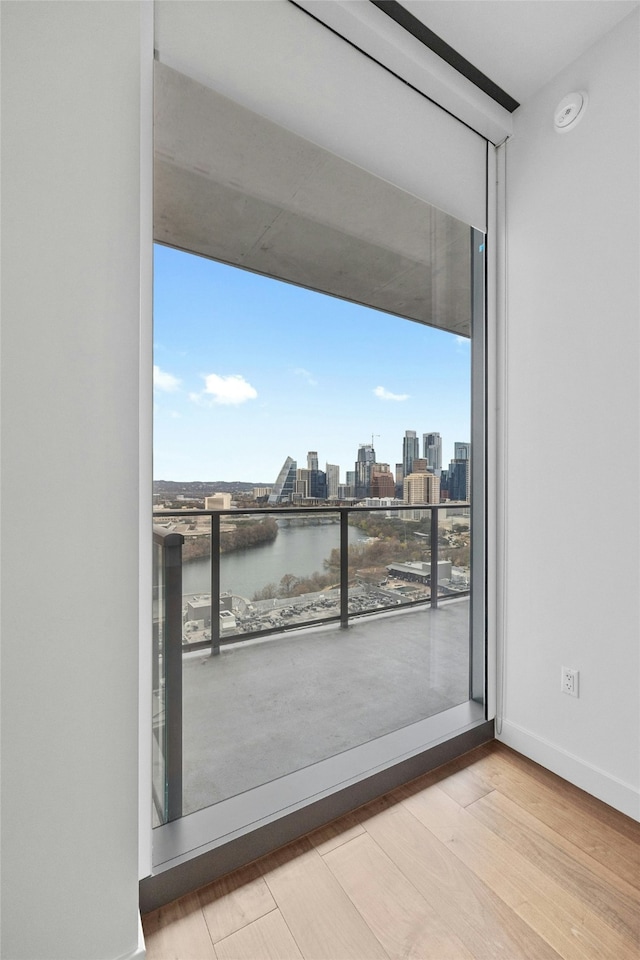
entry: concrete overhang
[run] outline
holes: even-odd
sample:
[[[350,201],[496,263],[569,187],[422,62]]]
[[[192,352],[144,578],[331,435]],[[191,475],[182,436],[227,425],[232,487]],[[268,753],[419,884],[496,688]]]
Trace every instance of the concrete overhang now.
[[[158,61],[155,65],[155,136],[154,239],[158,242],[470,337],[471,297],[471,227],[405,191],[264,118]]]

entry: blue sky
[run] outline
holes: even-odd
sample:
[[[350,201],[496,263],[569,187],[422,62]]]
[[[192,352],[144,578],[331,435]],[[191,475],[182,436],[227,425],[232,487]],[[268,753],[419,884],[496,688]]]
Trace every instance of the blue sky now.
[[[287,455],[306,468],[307,450],[317,450],[321,470],[327,462],[340,464],[340,482],[345,482],[345,470],[353,470],[359,444],[374,441],[377,460],[393,466],[402,459],[402,440],[405,430],[442,433],[444,467],[452,456],[454,441],[469,441],[469,341],[451,334],[165,247],[156,246],[154,272],[154,478],[168,480],[273,482]]]

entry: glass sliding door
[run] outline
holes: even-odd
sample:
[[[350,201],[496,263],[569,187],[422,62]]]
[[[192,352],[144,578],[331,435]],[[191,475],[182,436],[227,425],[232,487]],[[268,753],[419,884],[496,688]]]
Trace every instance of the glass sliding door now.
[[[154,702],[157,708],[156,864],[167,864],[209,844],[221,844],[416,756],[434,742],[483,722],[485,685],[484,328],[485,235],[479,229],[158,65],[155,217],[154,370],[154,519],[156,539],[172,535],[180,541],[180,598],[171,630],[158,617]],[[176,82],[183,99],[191,90],[211,122],[227,131],[206,169],[186,162],[162,125],[175,105]],[[180,703],[180,735],[166,748],[170,702]],[[158,562],[158,606],[165,607],[166,573]],[[169,810],[180,777],[179,831]],[[179,651],[180,669],[167,670],[168,650]]]

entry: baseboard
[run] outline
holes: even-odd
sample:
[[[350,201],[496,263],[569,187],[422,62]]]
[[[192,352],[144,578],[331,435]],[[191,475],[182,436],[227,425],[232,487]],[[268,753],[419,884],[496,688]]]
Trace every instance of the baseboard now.
[[[496,739],[619,811],[635,820],[640,822],[640,790],[601,769],[564,750],[557,745],[545,740],[509,721],[502,721],[501,733],[496,733]]]
[[[135,950],[122,957],[118,958],[118,960],[145,960],[146,956],[146,951],[142,925],[140,916],[140,912],[138,912],[138,943]]]

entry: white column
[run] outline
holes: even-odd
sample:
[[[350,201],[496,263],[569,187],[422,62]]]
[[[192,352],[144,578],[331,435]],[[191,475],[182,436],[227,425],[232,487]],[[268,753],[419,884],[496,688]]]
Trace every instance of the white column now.
[[[10,2],[2,2],[2,788],[2,957],[14,960],[102,960],[137,956],[138,715],[138,557],[140,234],[140,8],[137,2]]]

